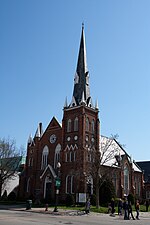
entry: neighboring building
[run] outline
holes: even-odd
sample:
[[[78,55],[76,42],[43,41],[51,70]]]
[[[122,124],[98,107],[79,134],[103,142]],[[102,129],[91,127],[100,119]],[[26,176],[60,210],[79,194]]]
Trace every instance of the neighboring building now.
[[[116,196],[123,198],[125,196],[126,196],[131,193],[139,198],[142,198],[143,188],[143,174],[141,169],[135,162],[127,153],[123,148],[117,141],[116,139],[112,139],[102,136],[101,137],[101,150],[104,154],[103,159],[102,157],[101,163],[105,169],[112,181],[114,185],[116,193]]]
[[[19,156],[20,157],[16,157],[4,158],[0,159],[0,179],[2,179],[5,181],[3,182],[2,183],[2,189],[1,196],[3,196],[4,192],[6,192],[8,196],[11,192],[14,192],[17,197],[17,188],[19,185],[19,176],[21,167],[25,164],[25,159],[23,157]]]
[[[71,102],[69,105],[66,98],[63,113],[62,126],[54,116],[45,131],[43,133],[42,123],[39,124],[33,139],[30,135],[27,146],[27,153],[25,169],[20,177],[19,194],[19,198],[31,198],[36,200],[45,199],[50,202],[54,201],[56,189],[54,185],[59,186],[60,182],[57,178],[57,173],[59,172],[61,183],[60,190],[60,195],[62,200],[65,200],[67,194],[74,194],[78,202],[78,197],[85,196],[84,193],[94,194],[95,188],[95,180],[92,168],[96,163],[96,161],[94,153],[99,154],[100,151],[102,156],[102,143],[101,139],[105,142],[104,138],[100,139],[100,123],[98,113],[99,113],[97,100],[94,106],[90,93],[89,74],[86,59],[86,50],[85,43],[84,28],[82,27],[81,39],[78,58],[77,67],[74,79],[74,88]],[[123,197],[125,194],[137,192],[139,196],[141,196],[142,184],[142,171],[133,163],[128,155],[118,143],[114,139],[112,145],[115,143],[116,147],[115,153],[113,157],[116,161],[116,166],[114,162],[109,165],[110,161],[102,162],[104,170],[109,167],[109,173],[108,173],[113,180],[116,191],[117,197]],[[61,164],[60,172],[57,167],[59,161]]]
[[[150,161],[138,161],[140,162],[136,162],[138,166],[142,169],[144,176],[144,191],[143,196],[145,199],[149,199],[150,201]]]

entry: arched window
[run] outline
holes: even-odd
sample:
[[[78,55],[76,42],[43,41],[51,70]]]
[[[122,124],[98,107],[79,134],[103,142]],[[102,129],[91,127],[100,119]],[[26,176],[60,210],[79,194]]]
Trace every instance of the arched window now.
[[[68,119],[67,124],[67,132],[71,132],[71,119]]]
[[[94,133],[95,131],[95,122],[93,118],[91,125],[91,132]]]
[[[76,117],[74,121],[74,131],[78,131],[78,117]]]
[[[41,169],[45,169],[46,165],[47,167],[48,162],[48,158],[49,150],[47,144],[43,149],[42,156]]]
[[[54,163],[54,168],[57,168],[57,163],[60,162],[60,156],[61,146],[62,145],[58,144],[55,149]]]
[[[86,131],[89,131],[89,118],[87,116],[86,121]]]
[[[72,175],[68,175],[66,178],[66,193],[70,193],[70,194],[74,193],[74,176]]]
[[[124,170],[124,192],[127,196],[128,195],[129,189],[129,171],[127,165],[125,165]]]
[[[30,167],[34,166],[33,165],[33,158],[29,158],[28,165]]]

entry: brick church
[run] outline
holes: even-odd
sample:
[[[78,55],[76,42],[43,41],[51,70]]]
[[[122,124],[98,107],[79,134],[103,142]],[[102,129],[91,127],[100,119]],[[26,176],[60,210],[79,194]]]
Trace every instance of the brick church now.
[[[90,93],[89,72],[87,67],[84,28],[82,25],[81,37],[76,71],[74,79],[74,87],[71,101],[68,105],[67,98],[64,105],[62,123],[61,125],[54,116],[43,133],[42,123],[39,124],[34,137],[29,137],[27,145],[27,152],[25,168],[20,176],[19,195],[20,198],[31,198],[35,200],[39,199],[40,200],[54,201],[56,192],[57,190],[61,199],[65,199],[67,194],[74,194],[78,202],[80,197],[84,197],[87,192],[91,194],[95,193],[95,180],[92,174],[92,165],[96,164],[96,160],[94,158],[94,152],[100,153],[101,149],[101,143],[100,132],[99,110],[97,100],[94,105]],[[142,186],[143,188],[142,172],[140,168],[132,161],[130,157],[118,143],[118,142],[114,140],[118,154],[113,154],[115,169],[114,171],[107,161],[103,165],[104,168],[110,168],[110,175],[113,170],[111,177],[115,187],[117,197],[122,197],[126,194],[132,193],[142,197]]]

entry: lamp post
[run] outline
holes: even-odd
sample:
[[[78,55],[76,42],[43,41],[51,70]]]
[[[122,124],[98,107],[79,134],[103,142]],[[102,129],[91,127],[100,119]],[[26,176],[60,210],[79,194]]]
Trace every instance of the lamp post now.
[[[61,181],[60,183],[60,169],[61,165],[59,161],[57,164],[57,176],[55,182],[56,193],[55,194],[55,205],[54,212],[58,212],[57,205],[58,207],[58,198],[60,185]]]

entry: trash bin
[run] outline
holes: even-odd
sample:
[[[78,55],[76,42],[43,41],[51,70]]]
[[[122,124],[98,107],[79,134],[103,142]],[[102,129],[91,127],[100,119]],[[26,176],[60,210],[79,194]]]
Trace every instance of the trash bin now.
[[[27,200],[26,205],[26,210],[32,209],[31,208],[32,204],[32,200]]]

